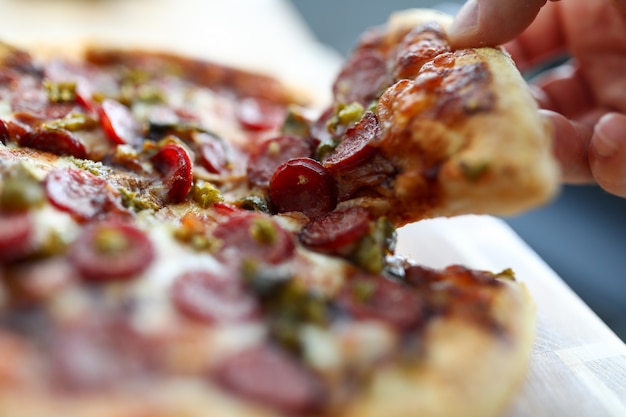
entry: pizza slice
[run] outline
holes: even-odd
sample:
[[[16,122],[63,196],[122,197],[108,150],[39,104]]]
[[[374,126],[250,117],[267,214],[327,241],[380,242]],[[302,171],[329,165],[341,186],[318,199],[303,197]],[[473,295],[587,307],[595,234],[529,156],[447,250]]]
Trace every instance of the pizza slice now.
[[[335,103],[318,117],[301,96],[272,78],[208,62],[155,51],[87,49],[85,55],[38,59],[27,52],[5,45],[0,48],[0,357],[0,417],[130,417],[281,416],[496,416],[506,407],[523,378],[533,338],[534,305],[524,285],[516,281],[512,271],[490,272],[455,265],[439,270],[423,267],[394,253],[396,226],[427,217],[472,212],[509,213],[546,200],[555,187],[555,173],[544,125],[510,62],[500,50],[447,51],[441,14],[408,11],[393,18],[389,26],[367,33],[334,85]],[[523,119],[529,122],[512,131],[508,127]],[[484,137],[477,125],[493,126]],[[498,193],[504,188],[518,191],[520,195]]]
[[[324,116],[328,131],[323,142],[323,165],[333,173],[339,185],[339,200],[344,205],[356,198],[356,204],[368,204],[390,217],[397,226],[425,218],[473,213],[504,215],[516,214],[549,201],[558,190],[559,171],[551,152],[551,130],[548,122],[542,119],[525,82],[504,50],[495,47],[452,51],[446,39],[445,28],[451,21],[450,17],[437,12],[414,10],[393,15],[385,27],[374,29],[365,34],[335,82],[333,107]]]

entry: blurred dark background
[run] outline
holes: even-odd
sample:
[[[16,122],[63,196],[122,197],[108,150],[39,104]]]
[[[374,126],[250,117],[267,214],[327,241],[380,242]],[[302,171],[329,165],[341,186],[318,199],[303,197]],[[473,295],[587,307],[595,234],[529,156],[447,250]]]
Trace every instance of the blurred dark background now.
[[[548,206],[514,218],[505,219],[508,223],[622,339],[626,341],[626,199],[615,197],[594,186],[566,186],[556,201]],[[318,39],[344,56],[348,54],[360,34],[368,27],[384,23],[390,13],[396,10],[415,7],[432,7],[454,14],[462,2],[447,2],[421,0],[290,0]]]

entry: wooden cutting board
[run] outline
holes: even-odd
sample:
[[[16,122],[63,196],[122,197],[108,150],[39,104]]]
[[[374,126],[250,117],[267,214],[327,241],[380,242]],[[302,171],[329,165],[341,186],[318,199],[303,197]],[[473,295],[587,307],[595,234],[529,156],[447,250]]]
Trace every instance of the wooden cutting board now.
[[[24,44],[76,42],[85,38],[120,45],[142,45],[198,55],[245,67],[259,69],[307,87],[322,102],[329,97],[331,83],[340,63],[339,56],[317,44],[291,5],[282,0],[38,0],[0,0],[0,39]],[[519,237],[501,220],[484,216],[464,216],[458,218],[429,221],[409,226],[400,231],[399,251],[419,261],[434,266],[462,263],[478,268],[496,270],[512,267],[520,280],[526,283],[538,305],[537,335],[526,380],[505,417],[567,417],[590,416],[626,417],[626,347],[607,327]]]

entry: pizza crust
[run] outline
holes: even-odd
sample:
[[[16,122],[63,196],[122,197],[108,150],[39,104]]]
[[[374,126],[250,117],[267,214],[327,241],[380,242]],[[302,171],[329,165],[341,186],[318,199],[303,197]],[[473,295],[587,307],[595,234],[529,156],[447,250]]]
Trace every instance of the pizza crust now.
[[[384,416],[407,417],[414,416],[445,417],[454,416],[483,417],[496,416],[503,412],[520,385],[526,373],[528,359],[534,336],[535,305],[524,285],[508,281],[494,302],[493,313],[499,316],[505,330],[499,335],[461,318],[443,318],[430,323],[423,336],[425,358],[409,370],[396,364],[376,372],[370,388],[345,412],[344,417],[375,417]]]
[[[380,149],[400,170],[393,191],[391,216],[397,226],[425,218],[471,214],[515,215],[545,203],[555,196],[559,187],[559,169],[552,152],[552,129],[548,121],[542,117],[526,83],[508,54],[501,48],[479,48],[455,53],[455,67],[484,63],[491,78],[487,84],[479,87],[479,93],[492,94],[495,99],[491,109],[462,116],[453,122],[420,116],[421,95],[407,79],[388,89],[380,102],[392,109],[378,106],[383,133]],[[424,10],[410,10],[393,15],[389,22],[386,43],[398,43],[402,35],[412,28],[428,22],[436,22],[445,28],[452,20],[445,14]],[[427,149],[426,154],[439,153],[443,160],[438,170],[436,195],[428,195],[433,185],[424,183],[422,172],[420,149]]]

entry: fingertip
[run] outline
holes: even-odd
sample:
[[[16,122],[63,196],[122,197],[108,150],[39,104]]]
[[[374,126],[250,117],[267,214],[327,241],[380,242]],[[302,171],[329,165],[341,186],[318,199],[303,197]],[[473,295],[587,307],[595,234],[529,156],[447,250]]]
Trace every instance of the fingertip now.
[[[589,164],[593,175],[599,185],[608,192],[622,197],[626,197],[626,115],[615,113],[610,113],[603,116],[596,125],[589,147]]]
[[[455,16],[453,21],[448,30],[448,37],[450,44],[454,47],[464,47],[469,42],[471,43],[477,36],[479,17],[479,6],[477,0],[468,0],[459,10]]]
[[[458,12],[448,30],[448,36],[451,46],[456,49],[460,48],[501,45],[513,39],[529,26],[547,0],[510,1],[490,0],[468,0]]]

